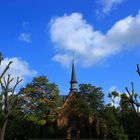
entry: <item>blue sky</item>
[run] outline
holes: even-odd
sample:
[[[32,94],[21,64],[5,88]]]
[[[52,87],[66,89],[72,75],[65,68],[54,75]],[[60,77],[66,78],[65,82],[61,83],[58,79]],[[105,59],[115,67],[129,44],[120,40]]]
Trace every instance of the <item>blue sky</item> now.
[[[61,90],[60,94],[68,94],[72,60],[75,59],[76,63],[76,70],[78,83],[90,83],[97,86],[101,86],[106,94],[109,92],[110,88],[114,88],[119,91],[125,92],[125,86],[130,85],[131,81],[134,81],[137,91],[140,91],[139,88],[140,80],[136,72],[136,64],[140,63],[140,38],[139,40],[140,32],[140,1],[126,0],[68,0],[70,1],[62,0],[12,0],[14,1],[6,0],[0,0],[0,50],[3,54],[4,57],[3,68],[9,60],[14,60],[14,63],[10,71],[15,78],[18,75],[24,79],[24,84],[31,80],[33,76],[46,75],[51,82],[55,82]]]

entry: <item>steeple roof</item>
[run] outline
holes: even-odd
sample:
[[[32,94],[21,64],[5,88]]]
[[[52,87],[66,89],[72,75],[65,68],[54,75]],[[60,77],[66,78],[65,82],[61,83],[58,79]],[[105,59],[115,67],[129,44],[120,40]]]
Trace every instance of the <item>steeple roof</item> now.
[[[73,91],[77,91],[77,83],[75,69],[74,62],[73,60],[72,69],[71,77],[70,86],[70,92]]]
[[[72,69],[71,79],[70,83],[77,83],[75,70],[74,62],[73,60]]]

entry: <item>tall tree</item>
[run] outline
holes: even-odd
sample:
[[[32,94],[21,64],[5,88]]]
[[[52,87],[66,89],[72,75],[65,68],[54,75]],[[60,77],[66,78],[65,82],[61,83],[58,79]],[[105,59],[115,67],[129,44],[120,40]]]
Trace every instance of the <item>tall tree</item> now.
[[[27,119],[28,119],[38,124],[42,125],[46,124],[47,120],[53,121],[55,118],[55,116],[53,112],[55,110],[57,103],[56,103],[57,101],[59,90],[56,84],[54,83],[50,83],[48,79],[44,76],[40,76],[40,77],[33,78],[32,82],[28,83],[25,88],[21,88],[20,93],[22,95],[23,101],[23,107],[22,105],[23,110],[26,115]]]
[[[4,69],[0,75],[0,82],[1,90],[0,94],[1,98],[0,96],[1,101],[0,104],[1,104],[0,107],[2,107],[1,112],[3,117],[2,118],[0,124],[0,140],[4,140],[4,137],[6,128],[9,118],[10,114],[11,115],[15,108],[15,102],[17,101],[17,97],[18,95],[19,94],[15,95],[14,96],[15,90],[17,86],[22,80],[21,80],[18,76],[15,84],[12,88],[11,85],[11,84],[14,79],[13,77],[12,79],[10,74],[7,75],[9,76],[6,76],[6,72],[7,72],[10,66],[13,62],[11,60]],[[0,67],[3,59],[1,52],[0,55]]]
[[[103,106],[104,101],[103,97],[104,99],[104,93],[103,95],[102,88],[100,87],[96,87],[90,84],[80,84],[79,87],[79,92],[82,98],[89,104],[90,108],[94,113],[101,109]]]
[[[81,122],[79,122],[81,134],[84,137],[95,137],[95,133],[98,135],[98,136],[102,134],[99,132],[97,132],[99,127],[101,128],[103,125],[101,127],[101,120],[99,116],[99,113],[102,109],[104,105],[103,103],[104,103],[103,99],[104,95],[100,87],[96,87],[90,84],[80,84],[79,87],[79,92],[75,94],[77,95],[75,100],[71,102],[70,107],[72,108],[70,109],[69,110],[74,117],[72,118],[76,119],[75,121],[76,123],[78,119]],[[95,132],[94,127],[96,127],[96,132]]]

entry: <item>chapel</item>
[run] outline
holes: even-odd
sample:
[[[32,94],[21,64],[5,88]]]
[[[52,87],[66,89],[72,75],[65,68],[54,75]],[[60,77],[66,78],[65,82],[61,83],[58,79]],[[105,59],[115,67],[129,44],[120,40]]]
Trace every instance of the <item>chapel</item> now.
[[[78,140],[80,137],[80,131],[78,130],[77,123],[79,122],[74,122],[73,116],[69,113],[70,107],[71,100],[72,101],[76,99],[76,95],[78,90],[77,89],[77,84],[76,75],[74,62],[73,60],[72,69],[71,76],[70,85],[70,89],[69,93],[64,102],[62,106],[62,108],[61,106],[58,110],[58,117],[57,124],[59,128],[63,128],[67,127],[67,133],[66,137],[67,139],[71,139],[71,138],[73,134],[74,132],[76,136],[75,136]]]

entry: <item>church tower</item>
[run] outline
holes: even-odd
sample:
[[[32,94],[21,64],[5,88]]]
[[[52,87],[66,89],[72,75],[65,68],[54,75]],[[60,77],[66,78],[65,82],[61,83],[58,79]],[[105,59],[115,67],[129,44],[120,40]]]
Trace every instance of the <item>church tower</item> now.
[[[73,91],[77,91],[77,83],[75,69],[74,62],[73,60],[72,69],[71,77],[70,86],[70,92]]]

